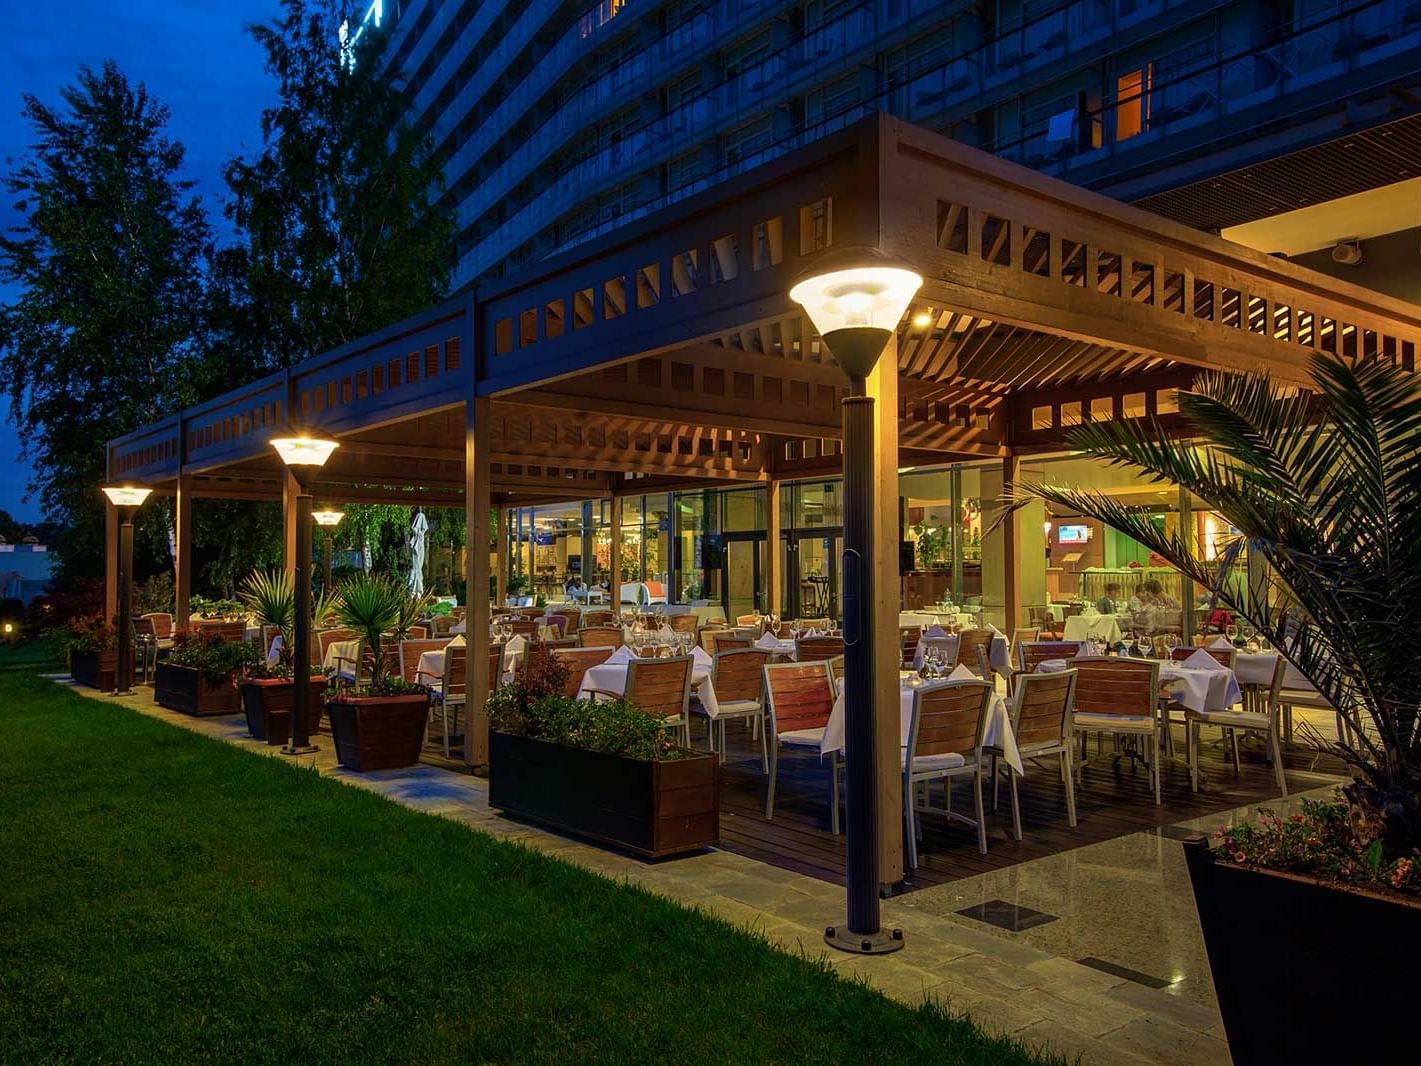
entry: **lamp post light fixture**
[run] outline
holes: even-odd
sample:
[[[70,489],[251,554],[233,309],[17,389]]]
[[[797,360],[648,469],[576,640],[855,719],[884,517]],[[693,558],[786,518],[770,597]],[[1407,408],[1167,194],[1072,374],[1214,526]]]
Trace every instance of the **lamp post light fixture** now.
[[[116,645],[115,696],[128,695],[132,692],[133,670],[133,644],[132,599],[134,535],[133,519],[138,509],[153,491],[149,488],[138,486],[115,486],[103,486],[102,491],[116,510],[120,519],[118,550],[118,611]]]
[[[333,547],[333,531],[340,523],[344,516],[342,511],[335,509],[324,509],[311,512],[316,524],[322,528],[324,533],[324,587],[328,596],[333,586],[332,569]]]
[[[874,399],[866,395],[866,381],[923,281],[919,275],[873,248],[842,247],[824,254],[790,291],[790,298],[802,305],[827,348],[850,379],[850,394],[842,402],[843,456],[843,615],[846,784],[847,924],[826,927],[825,942],[839,950],[867,954],[889,953],[903,947],[902,930],[883,931],[880,926],[876,770],[875,656],[872,627],[874,526]]]
[[[310,491],[316,475],[338,445],[332,440],[300,436],[274,439],[270,442],[297,483],[295,527],[296,540],[293,573],[294,594],[293,657],[294,702],[288,743],[280,750],[287,755],[307,754],[316,750],[316,746],[310,743],[306,711],[310,696],[310,616],[311,612],[312,502]]]

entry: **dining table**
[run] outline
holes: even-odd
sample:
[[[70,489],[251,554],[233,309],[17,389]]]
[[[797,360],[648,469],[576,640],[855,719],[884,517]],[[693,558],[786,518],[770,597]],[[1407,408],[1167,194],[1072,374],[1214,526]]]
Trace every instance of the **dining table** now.
[[[998,749],[1007,763],[1019,774],[1024,774],[1024,766],[1015,737],[1006,700],[994,690],[987,710],[988,718],[983,741],[985,747]],[[910,738],[914,697],[918,691],[931,687],[934,683],[905,672],[900,678],[899,692],[900,710],[900,749],[905,752]],[[820,756],[845,749],[845,714],[843,693],[841,689],[832,706],[820,745]],[[943,681],[981,680],[965,665],[959,664]]]
[[[584,674],[577,695],[577,699],[592,699],[596,692],[626,693],[630,663],[638,658],[629,648],[623,647],[615,650],[605,663],[588,668]],[[692,651],[691,689],[709,717],[714,718],[720,714],[712,680],[713,659],[702,649],[698,647]]]
[[[351,682],[355,681],[356,660],[359,656],[362,642],[358,639],[341,641],[333,641],[327,648],[323,658],[322,667],[323,671],[339,680]],[[278,633],[274,635],[266,655],[266,661],[269,666],[274,666],[279,662],[284,645],[284,637]]]
[[[442,648],[434,649],[421,653],[417,665],[419,682],[427,685],[437,692],[441,690],[448,647],[466,647],[465,636],[456,635]],[[523,637],[516,635],[505,643],[502,677],[491,683],[499,684],[510,680],[516,673],[526,651],[526,642]]]
[[[1234,671],[1213,659],[1204,651],[1195,654],[1202,657],[1181,662],[1168,660],[1159,661],[1160,690],[1166,691],[1176,703],[1196,711],[1225,711],[1239,703],[1242,697],[1240,686]],[[1072,665],[1068,659],[1047,659],[1038,664],[1036,672],[1045,673],[1060,672]]]
[[[915,611],[901,611],[899,615],[899,628],[919,627],[924,629],[934,626],[954,625],[963,628],[974,628],[977,623],[977,616],[970,611],[948,606],[934,606]]]
[[[1119,642],[1122,636],[1122,625],[1128,629],[1134,621],[1129,614],[1102,614],[1091,612],[1064,618],[1062,639],[1069,641],[1080,641],[1093,640],[1113,645]]]

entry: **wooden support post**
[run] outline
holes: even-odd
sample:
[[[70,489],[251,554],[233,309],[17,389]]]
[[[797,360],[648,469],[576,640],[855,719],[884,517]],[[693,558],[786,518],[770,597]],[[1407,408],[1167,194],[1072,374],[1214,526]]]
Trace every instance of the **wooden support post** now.
[[[504,603],[507,595],[510,561],[507,507],[499,507],[497,511],[496,548],[497,568],[495,594],[494,602],[500,605]]]
[[[487,526],[491,505],[490,436],[490,400],[480,396],[466,404],[465,487],[467,542],[465,572],[467,600],[466,617],[466,692],[464,761],[478,772],[486,772],[489,760],[489,722],[486,704],[494,679],[490,677],[489,662],[490,583]]]
[[[282,481],[283,493],[282,497],[284,530],[283,535],[283,555],[284,569],[287,575],[294,578],[297,564],[297,510],[296,501],[300,491],[300,486],[288,468],[283,468]]]
[[[186,630],[191,613],[190,608],[192,561],[192,529],[193,507],[195,502],[192,475],[182,475],[178,478],[175,502],[175,534],[174,538],[175,554],[175,584],[174,627]]]
[[[105,498],[104,506],[105,512],[105,596],[104,619],[111,624],[117,616],[118,606],[119,558],[119,518],[117,508]]]
[[[619,614],[621,609],[620,569],[622,541],[622,524],[623,502],[621,496],[613,496],[610,505],[611,541],[609,575],[609,597],[611,609]]]
[[[875,739],[879,855],[878,868],[880,884],[891,885],[903,880],[903,810],[901,794],[899,672],[901,657],[898,628],[901,586],[898,570],[898,498],[899,410],[897,338],[891,339],[866,381],[866,394],[875,400],[874,460],[876,469],[874,507],[877,522],[874,532],[872,567],[874,596],[870,611],[875,650],[875,706],[878,726]]]
[[[781,614],[781,578],[779,561],[781,534],[780,482],[771,478],[766,485],[766,531],[764,577],[765,583],[764,610],[768,613],[777,615]]]

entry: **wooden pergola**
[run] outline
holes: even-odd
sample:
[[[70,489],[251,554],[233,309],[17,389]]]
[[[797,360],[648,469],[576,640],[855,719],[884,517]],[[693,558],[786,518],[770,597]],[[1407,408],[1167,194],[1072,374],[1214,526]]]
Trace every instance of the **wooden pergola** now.
[[[605,497],[616,512],[623,495],[745,483],[767,484],[770,544],[778,539],[778,482],[839,473],[840,402],[848,383],[788,293],[792,280],[830,246],[873,245],[913,265],[926,280],[868,386],[877,403],[878,523],[874,610],[881,714],[878,779],[882,879],[897,882],[902,872],[898,769],[897,484],[899,467],[997,460],[1009,485],[1022,457],[1061,449],[1064,428],[1084,419],[1114,419],[1171,411],[1172,393],[1203,367],[1263,369],[1283,381],[1302,382],[1311,352],[1330,352],[1414,368],[1421,323],[1418,307],[1302,268],[1066,184],[881,114],[553,258],[519,278],[483,285],[427,312],[108,443],[108,475],[177,496],[177,616],[188,617],[192,509],[199,498],[285,499],[288,564],[295,541],[293,485],[267,441],[292,429],[318,431],[342,442],[313,490],[319,500],[465,506],[470,531],[483,528],[489,508]],[[467,764],[487,763],[487,655],[469,654]],[[489,553],[471,549],[466,564],[470,642],[487,639]],[[772,607],[778,594],[775,551],[768,551],[766,578]],[[1009,625],[1020,605],[1008,564],[1005,597]],[[1021,518],[1003,528],[1007,560],[1014,559]],[[109,609],[114,610],[116,555],[110,535]]]

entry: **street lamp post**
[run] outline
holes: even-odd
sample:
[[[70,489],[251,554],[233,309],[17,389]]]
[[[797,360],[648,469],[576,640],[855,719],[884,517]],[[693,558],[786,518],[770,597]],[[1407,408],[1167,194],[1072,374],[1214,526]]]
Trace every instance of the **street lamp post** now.
[[[116,643],[117,659],[114,696],[131,694],[133,675],[133,645],[132,600],[134,533],[133,519],[138,509],[153,490],[145,487],[127,486],[105,486],[102,490],[117,511],[120,520],[118,551],[118,610]]]
[[[850,380],[850,394],[842,403],[843,457],[843,603],[846,778],[847,924],[825,928],[825,941],[832,947],[855,953],[874,954],[895,951],[904,945],[901,930],[883,931],[880,926],[877,823],[874,649],[872,628],[874,525],[874,399],[866,394],[866,381],[922,282],[922,277],[890,260],[875,248],[837,248],[823,255],[789,293],[803,307],[823,341]]]
[[[333,585],[332,569],[333,547],[333,531],[343,518],[343,512],[335,509],[326,509],[311,512],[316,525],[322,527],[324,534],[324,586],[327,596],[331,592]]]
[[[288,743],[280,750],[287,755],[307,754],[316,750],[316,746],[310,743],[306,713],[310,696],[310,628],[311,616],[312,502],[310,491],[316,475],[337,446],[337,442],[302,436],[273,439],[271,443],[297,483],[295,527],[296,537],[293,580],[294,584],[293,665],[294,699]]]

